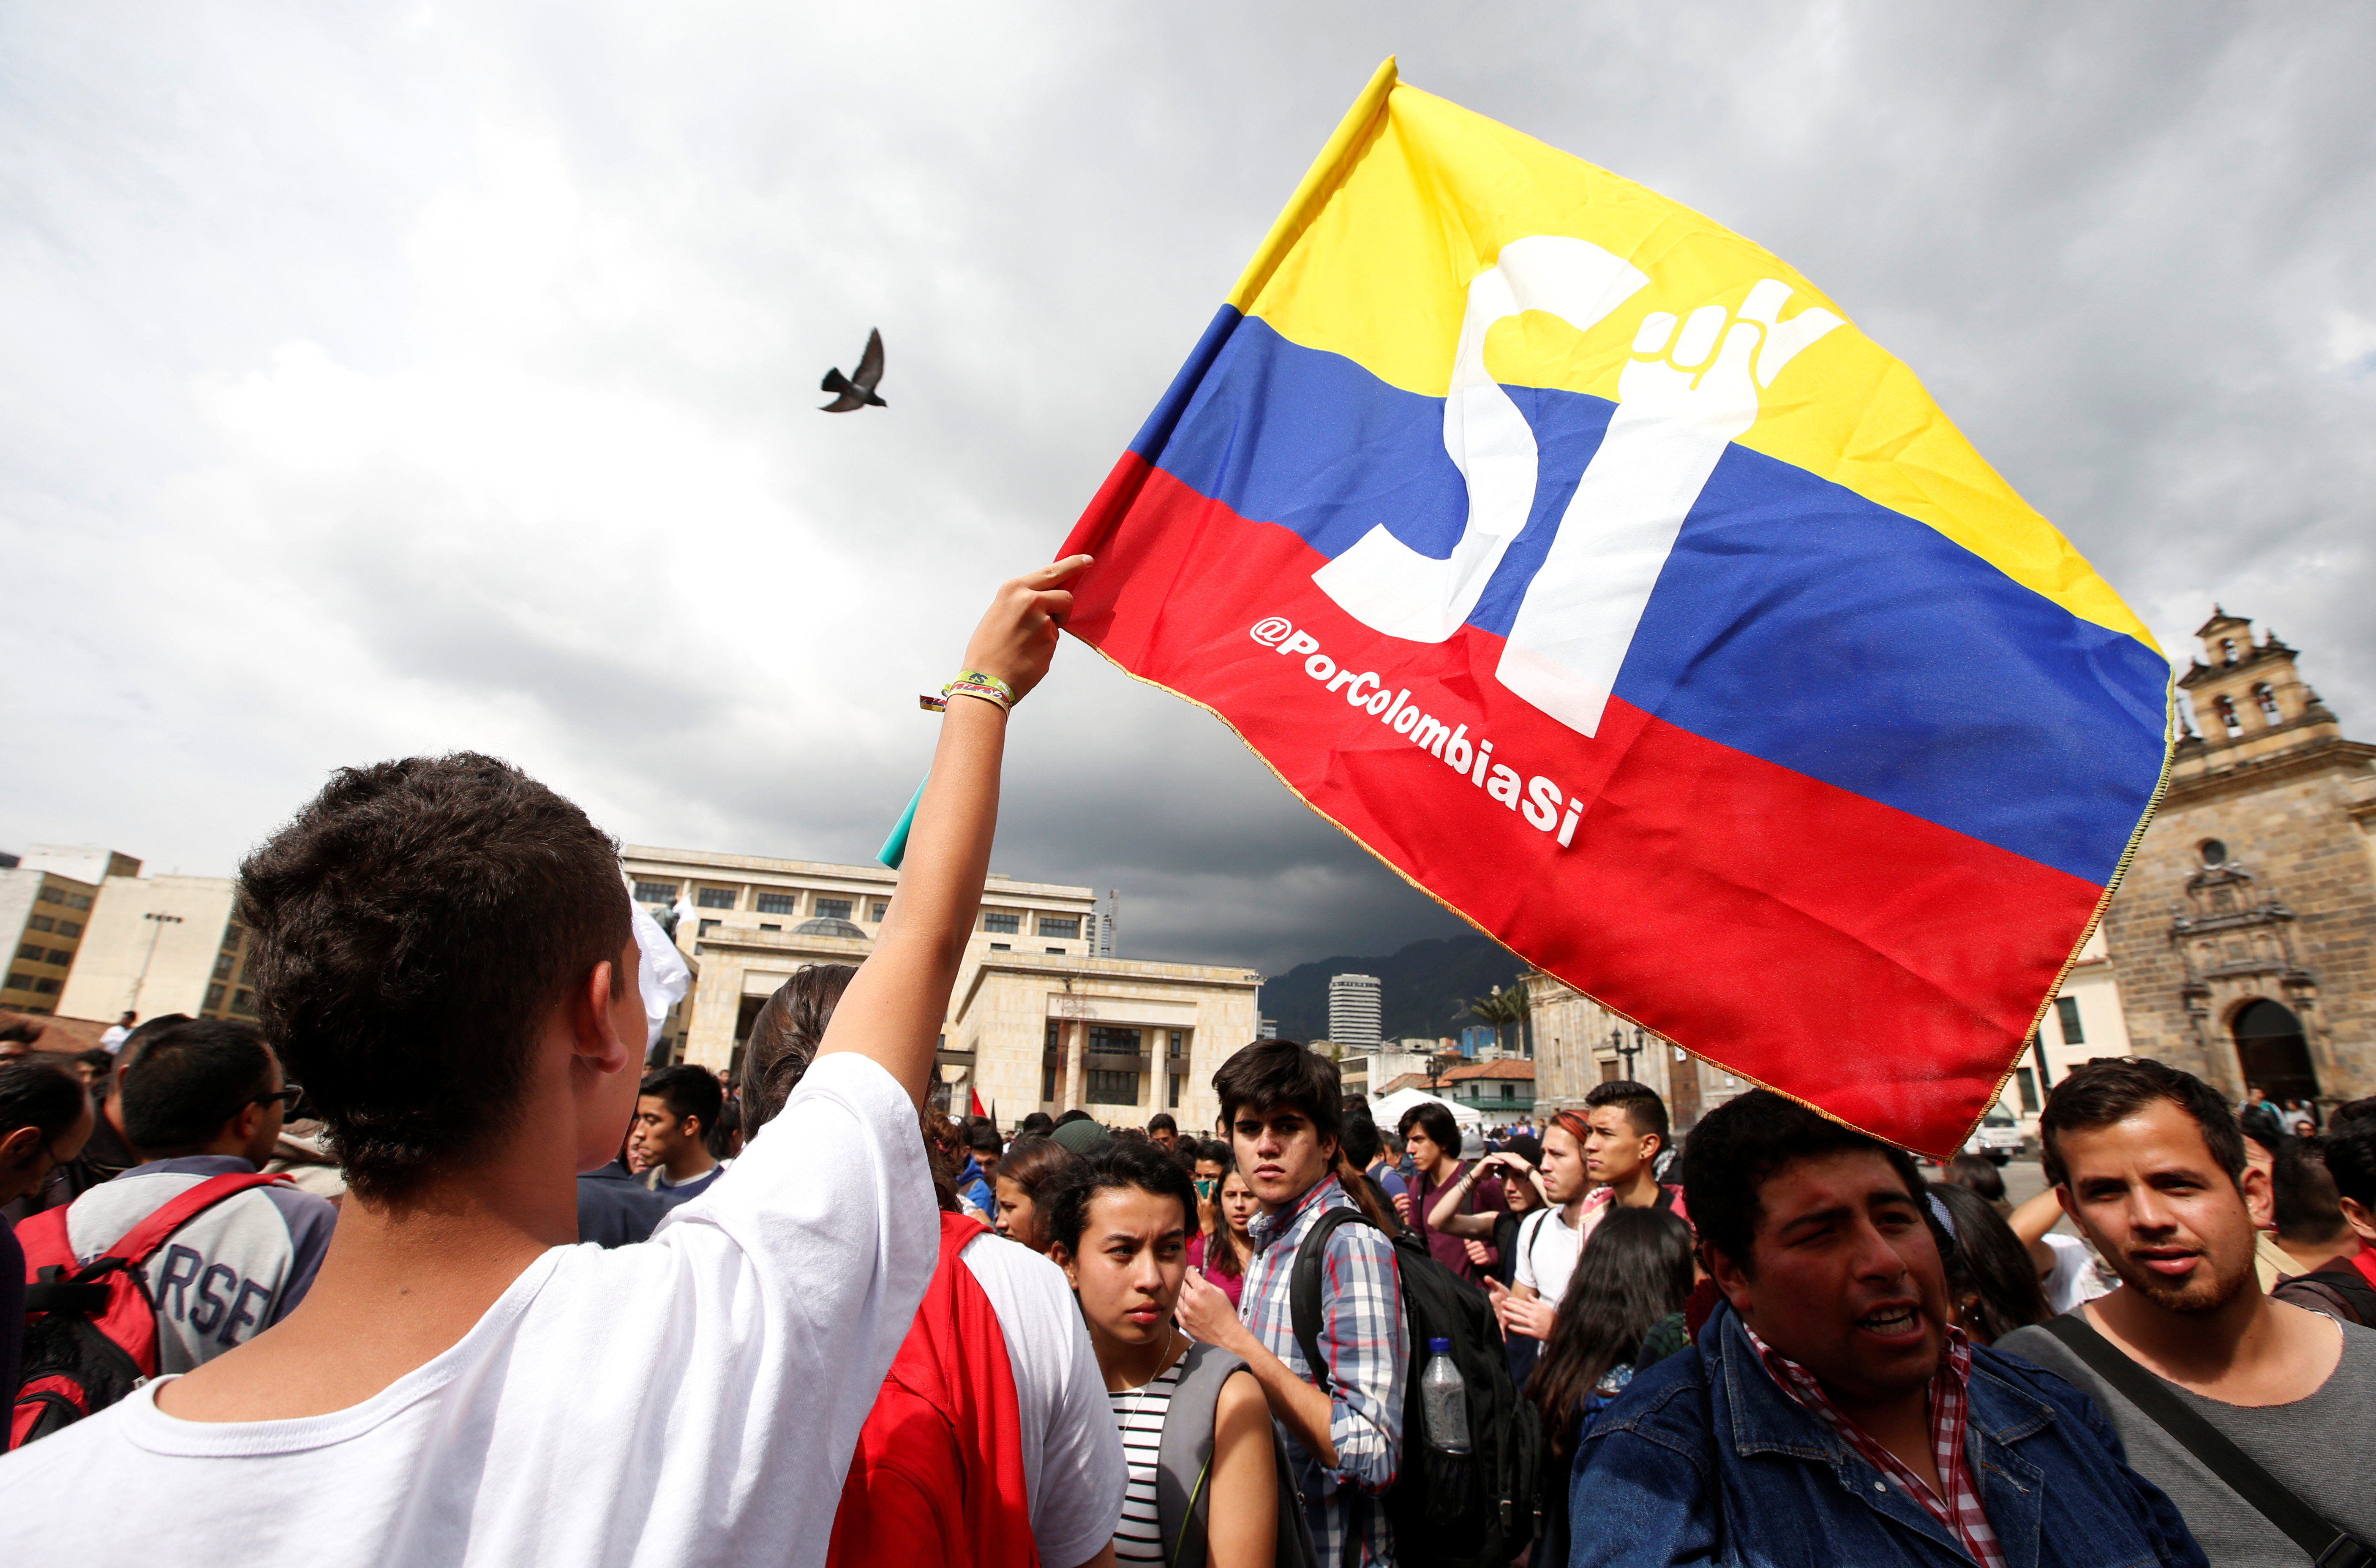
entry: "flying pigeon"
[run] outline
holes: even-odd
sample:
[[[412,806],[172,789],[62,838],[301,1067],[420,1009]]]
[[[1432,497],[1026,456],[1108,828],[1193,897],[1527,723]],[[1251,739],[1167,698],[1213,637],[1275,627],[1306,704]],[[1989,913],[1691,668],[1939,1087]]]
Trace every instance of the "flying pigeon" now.
[[[821,406],[821,411],[837,412],[849,411],[866,405],[888,407],[874,390],[884,372],[884,352],[879,330],[872,330],[854,377],[845,377],[838,367],[827,371],[821,384],[821,389],[838,394],[834,402]]]

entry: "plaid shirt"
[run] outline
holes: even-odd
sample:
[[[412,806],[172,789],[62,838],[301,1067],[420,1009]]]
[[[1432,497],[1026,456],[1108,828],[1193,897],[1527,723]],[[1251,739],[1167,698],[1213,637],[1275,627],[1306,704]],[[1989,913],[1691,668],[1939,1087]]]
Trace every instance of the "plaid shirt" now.
[[[1320,1346],[1329,1364],[1330,1434],[1337,1463],[1325,1469],[1289,1433],[1288,1452],[1310,1516],[1318,1562],[1343,1563],[1348,1533],[1361,1545],[1358,1562],[1394,1568],[1392,1532],[1375,1495],[1394,1482],[1399,1461],[1408,1355],[1398,1272],[1391,1241],[1364,1221],[1340,1227],[1328,1241],[1324,1266]],[[1277,1216],[1259,1215],[1249,1229],[1255,1252],[1243,1279],[1240,1315],[1253,1336],[1299,1375],[1313,1378],[1293,1332],[1290,1306],[1292,1263],[1301,1241],[1326,1209],[1357,1206],[1331,1176]]]
[[[1929,1407],[1935,1464],[1948,1492],[1944,1498],[1837,1408],[1813,1375],[1764,1343],[1745,1323],[1741,1326],[1777,1385],[1797,1403],[1818,1416],[1866,1460],[1885,1474],[1949,1531],[1979,1568],[2004,1568],[2004,1560],[1992,1527],[1983,1509],[1965,1449],[1972,1356],[1968,1337],[1960,1327],[1949,1326],[1946,1349],[1930,1388]]]

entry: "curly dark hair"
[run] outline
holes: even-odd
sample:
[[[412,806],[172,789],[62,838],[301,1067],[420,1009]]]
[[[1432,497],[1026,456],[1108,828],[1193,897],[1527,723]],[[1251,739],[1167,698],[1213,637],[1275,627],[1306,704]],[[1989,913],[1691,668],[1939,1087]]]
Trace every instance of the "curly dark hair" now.
[[[616,847],[576,805],[499,758],[460,752],[345,769],[242,865],[238,918],[255,932],[260,1018],[294,1079],[303,1082],[351,1190],[363,1200],[398,1199],[437,1177],[474,1168],[517,1120],[544,1017],[601,963],[617,961],[635,940]],[[621,967],[612,970],[613,993],[626,982]]]
[[[1793,1161],[1847,1152],[1871,1152],[1884,1157],[1900,1178],[1909,1197],[1921,1208],[1926,1186],[1911,1156],[1898,1148],[1847,1127],[1769,1090],[1752,1089],[1724,1103],[1702,1118],[1686,1142],[1681,1162],[1686,1207],[1702,1243],[1720,1253],[1753,1278],[1752,1242],[1763,1214],[1760,1191],[1765,1182]]]
[[[1064,1169],[1038,1204],[1045,1215],[1046,1234],[1052,1244],[1062,1244],[1068,1253],[1077,1253],[1091,1201],[1099,1191],[1132,1188],[1179,1201],[1182,1209],[1183,1240],[1196,1229],[1196,1199],[1192,1181],[1174,1160],[1151,1143],[1116,1140],[1097,1146]]]

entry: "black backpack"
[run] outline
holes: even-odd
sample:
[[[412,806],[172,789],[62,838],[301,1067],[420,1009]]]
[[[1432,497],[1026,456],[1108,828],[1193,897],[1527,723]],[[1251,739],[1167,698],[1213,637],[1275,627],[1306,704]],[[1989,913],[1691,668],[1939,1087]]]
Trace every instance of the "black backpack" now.
[[[1400,1467],[1383,1500],[1399,1561],[1454,1568],[1502,1568],[1536,1538],[1543,1447],[1538,1411],[1513,1385],[1503,1333],[1488,1295],[1434,1259],[1413,1232],[1394,1237],[1408,1350]],[[1373,1224],[1359,1208],[1342,1207],[1323,1212],[1301,1245],[1290,1268],[1290,1323],[1305,1360],[1325,1393],[1331,1384],[1320,1346],[1322,1276],[1328,1238],[1344,1223]],[[1450,1355],[1464,1382],[1469,1453],[1453,1455],[1431,1442],[1419,1385],[1433,1337],[1450,1340]]]

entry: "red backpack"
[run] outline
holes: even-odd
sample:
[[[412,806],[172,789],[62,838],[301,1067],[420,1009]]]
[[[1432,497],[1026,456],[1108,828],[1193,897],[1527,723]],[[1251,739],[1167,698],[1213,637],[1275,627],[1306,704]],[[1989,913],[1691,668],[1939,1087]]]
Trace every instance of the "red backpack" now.
[[[864,1426],[846,1479],[828,1545],[828,1568],[880,1563],[935,1563],[946,1568],[1039,1568],[1022,1455],[1019,1404],[1003,1331],[989,1298],[957,1254],[986,1228],[962,1216],[944,1213],[937,1270]]]
[[[26,1322],[19,1386],[13,1394],[13,1416],[7,1446],[13,1448],[63,1428],[125,1397],[159,1372],[156,1310],[137,1271],[180,1227],[212,1206],[243,1191],[286,1179],[250,1171],[220,1175],[197,1183],[161,1206],[87,1265],[78,1265],[69,1240],[66,1206],[36,1214],[15,1230],[27,1259]]]

